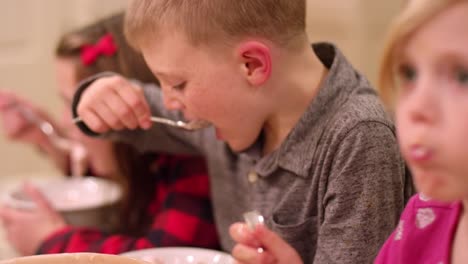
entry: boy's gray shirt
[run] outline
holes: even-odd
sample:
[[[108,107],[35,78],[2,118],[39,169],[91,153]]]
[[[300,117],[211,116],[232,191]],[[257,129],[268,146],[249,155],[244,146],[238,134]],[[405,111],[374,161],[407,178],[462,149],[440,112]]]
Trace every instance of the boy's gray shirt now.
[[[230,252],[234,244],[228,233],[229,225],[242,220],[242,213],[257,209],[265,218],[265,224],[292,245],[299,253],[305,263],[327,264],[334,263],[371,263],[385,240],[395,227],[406,201],[412,193],[412,185],[399,152],[392,122],[368,81],[351,66],[337,48],[329,44],[313,44],[314,51],[329,71],[318,93],[286,139],[276,151],[266,156],[261,156],[262,143],[261,139],[243,153],[233,153],[226,143],[217,140],[213,128],[195,132],[186,132],[156,124],[148,131],[129,131],[116,133],[112,136],[132,144],[142,151],[162,151],[176,153],[200,153],[205,156],[208,164],[215,219],[223,249]],[[179,119],[179,115],[167,112],[163,107],[160,89],[153,85],[143,85],[146,97],[150,104],[154,115]]]

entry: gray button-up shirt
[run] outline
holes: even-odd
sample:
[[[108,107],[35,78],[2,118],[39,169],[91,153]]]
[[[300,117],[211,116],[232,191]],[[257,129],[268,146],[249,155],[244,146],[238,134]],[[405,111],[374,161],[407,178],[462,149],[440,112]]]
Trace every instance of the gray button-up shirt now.
[[[383,243],[395,226],[407,198],[411,195],[412,186],[399,152],[392,122],[385,112],[376,94],[366,79],[351,66],[337,48],[329,44],[316,44],[312,47],[329,72],[318,93],[286,139],[276,151],[266,156],[261,155],[262,144],[260,139],[244,153],[233,153],[225,143],[217,140],[213,128],[198,132],[186,132],[163,126],[156,126],[148,131],[134,131],[117,134],[118,138],[136,145],[141,150],[162,151],[178,153],[204,153],[208,163],[215,218],[224,251],[230,251],[234,244],[228,233],[229,226],[236,221],[241,221],[244,212],[256,209],[264,215],[267,226],[279,234],[298,251],[305,263],[371,263]],[[155,115],[178,118],[164,109],[159,89],[153,85],[144,85],[144,91]]]

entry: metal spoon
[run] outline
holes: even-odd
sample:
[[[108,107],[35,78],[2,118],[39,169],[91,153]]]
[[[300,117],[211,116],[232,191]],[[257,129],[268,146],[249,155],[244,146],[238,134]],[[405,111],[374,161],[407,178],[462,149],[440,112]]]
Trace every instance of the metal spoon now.
[[[38,127],[50,140],[53,145],[59,149],[68,151],[70,148],[70,141],[67,139],[59,135],[51,123],[45,120],[40,117],[35,113],[28,108],[21,105],[17,103],[12,103],[12,107],[20,113],[27,120]]]
[[[196,120],[188,122],[170,120],[165,118],[151,116],[150,120],[155,123],[165,124],[166,125],[183,129],[190,131],[192,131],[208,127],[211,125],[209,122],[201,120]],[[75,124],[80,122],[84,122],[83,121],[79,116],[75,118],[74,117],[73,121]]]
[[[192,131],[200,129],[205,128],[211,125],[209,122],[202,120],[195,120],[188,122],[178,121],[174,121],[169,119],[151,116],[150,118],[152,122],[164,124],[180,128],[187,130]]]
[[[243,214],[243,217],[245,221],[251,230],[254,230],[256,226],[260,224],[264,224],[264,218],[258,211],[254,210],[255,211],[250,211]]]
[[[74,142],[58,134],[56,130],[52,124],[39,116],[34,112],[30,109],[18,103],[14,102],[11,106],[23,116],[28,121],[36,126],[40,129],[42,133],[46,135],[54,146],[59,149],[70,153],[69,160],[70,158],[71,174],[72,177],[78,177],[82,176],[85,172],[86,168],[83,164],[87,157],[86,148],[78,142]]]
[[[256,210],[252,211],[250,211],[243,214],[243,217],[248,226],[251,230],[254,230],[257,225],[263,225],[264,223],[264,217]],[[261,253],[265,250],[261,247],[258,247],[257,250],[258,253]]]

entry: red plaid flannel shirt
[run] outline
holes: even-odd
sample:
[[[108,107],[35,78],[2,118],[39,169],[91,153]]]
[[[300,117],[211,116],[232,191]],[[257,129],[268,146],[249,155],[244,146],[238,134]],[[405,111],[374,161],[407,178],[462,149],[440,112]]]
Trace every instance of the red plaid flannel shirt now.
[[[112,254],[119,254],[128,251],[149,248],[171,246],[189,246],[219,249],[219,245],[217,233],[213,218],[209,192],[209,183],[204,161],[200,158],[188,157],[160,156],[156,161],[159,166],[165,166],[165,175],[158,176],[167,179],[157,182],[154,200],[148,208],[153,218],[152,225],[143,237],[133,237],[116,234],[107,234],[93,228],[80,228],[69,226],[50,235],[42,244],[38,250],[37,254],[43,254],[73,252],[92,252]]]

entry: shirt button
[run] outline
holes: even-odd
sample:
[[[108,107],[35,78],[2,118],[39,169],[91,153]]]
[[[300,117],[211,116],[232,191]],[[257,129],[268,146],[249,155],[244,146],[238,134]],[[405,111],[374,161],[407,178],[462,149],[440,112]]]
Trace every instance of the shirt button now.
[[[258,179],[258,174],[253,171],[252,171],[248,173],[248,181],[251,183],[255,183]]]

